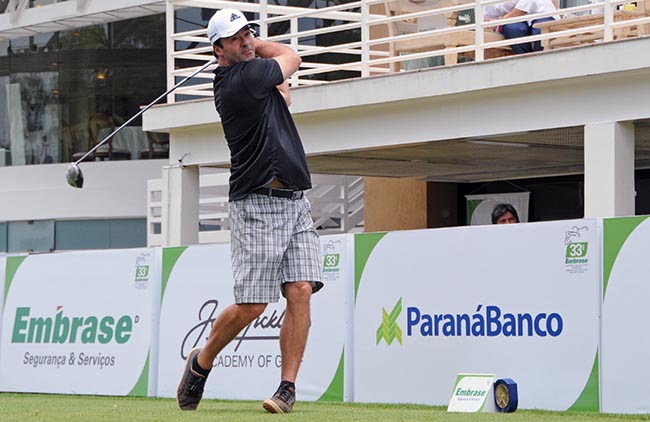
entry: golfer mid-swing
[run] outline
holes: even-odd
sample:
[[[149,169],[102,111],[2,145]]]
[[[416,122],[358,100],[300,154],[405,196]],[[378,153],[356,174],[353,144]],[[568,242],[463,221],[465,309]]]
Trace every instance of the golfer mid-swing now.
[[[256,39],[249,23],[240,10],[222,9],[211,18],[208,25],[208,36],[218,59],[214,82],[214,98],[231,154],[231,172],[229,189],[232,260],[235,304],[224,309],[214,322],[208,340],[202,349],[196,348],[189,353],[177,392],[178,406],[184,410],[195,410],[202,396],[205,383],[217,355],[244,328],[264,311],[268,303],[277,302],[281,292],[286,299],[286,311],[279,338],[282,361],[280,386],[272,397],[263,402],[263,407],[274,414],[291,412],[295,401],[295,382],[305,347],[310,324],[310,296],[322,287],[319,240],[311,219],[310,206],[302,191],[312,187],[303,147],[289,110],[290,96],[287,78],[297,71],[301,63],[300,57],[286,45]]]

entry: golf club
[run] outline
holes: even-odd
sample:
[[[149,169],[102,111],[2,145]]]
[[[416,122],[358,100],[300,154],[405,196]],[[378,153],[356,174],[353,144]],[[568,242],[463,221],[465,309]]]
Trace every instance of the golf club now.
[[[81,189],[83,186],[83,174],[79,166],[79,164],[114,136],[135,119],[186,82],[216,62],[216,58],[213,58],[197,70],[190,75],[186,77],[146,106],[107,136],[79,159],[68,166],[66,173],[66,179],[68,184],[72,187]]]

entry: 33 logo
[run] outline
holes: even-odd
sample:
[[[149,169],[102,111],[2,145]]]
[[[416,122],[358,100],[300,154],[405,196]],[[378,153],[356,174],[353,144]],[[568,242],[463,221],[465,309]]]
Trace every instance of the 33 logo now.
[[[325,268],[329,268],[339,266],[340,254],[328,254],[324,256],[324,261],[323,265]]]
[[[143,266],[137,266],[136,269],[136,278],[139,279],[147,278],[148,276],[149,270],[149,266],[147,265]]]
[[[571,243],[567,245],[566,252],[566,258],[580,258],[586,256],[588,248],[588,242],[577,242],[575,243]]]

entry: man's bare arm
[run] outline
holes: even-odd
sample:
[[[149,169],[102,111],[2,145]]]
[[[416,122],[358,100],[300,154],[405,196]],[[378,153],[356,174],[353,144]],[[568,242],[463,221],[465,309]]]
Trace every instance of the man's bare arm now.
[[[278,85],[277,88],[285,100],[287,106],[290,106],[291,104],[290,88],[289,85],[288,80],[285,80],[282,84]]]
[[[262,58],[271,58],[275,60],[279,63],[283,76],[285,80],[292,75],[298,70],[302,60],[298,54],[289,47],[283,44],[261,40],[261,39],[255,37],[255,50],[257,55]]]
[[[509,13],[505,14],[502,18],[504,19],[514,17],[522,16],[527,14],[528,13],[519,9],[513,8]]]

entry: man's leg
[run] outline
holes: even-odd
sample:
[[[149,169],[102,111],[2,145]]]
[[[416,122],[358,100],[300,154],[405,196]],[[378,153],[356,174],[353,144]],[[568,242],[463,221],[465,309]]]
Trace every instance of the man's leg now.
[[[234,304],[229,306],[218,316],[213,325],[207,342],[199,354],[197,360],[200,367],[208,370],[212,368],[214,360],[220,351],[235,338],[237,334],[241,331],[265,310],[267,304]]]
[[[312,287],[310,282],[296,282],[294,283],[286,283],[284,287],[287,303],[285,315],[280,334],[280,346],[282,358],[282,362],[281,379],[286,381],[295,382],[304,352],[308,335],[310,323],[310,300],[312,293]]]
[[[506,39],[511,39],[523,37],[528,36],[530,28],[526,22],[518,22],[516,23],[503,25],[501,32]],[[532,44],[529,42],[524,42],[526,43],[514,44],[510,46],[515,54],[520,54],[532,52]]]
[[[541,29],[537,28],[534,27],[535,23],[537,23],[551,21],[556,20],[552,17],[546,17],[548,18],[544,18],[538,19],[533,21],[530,33],[532,35],[537,35],[541,34]],[[543,48],[541,44],[541,41],[535,41],[533,44],[533,51],[543,51]]]
[[[272,397],[263,402],[263,407],[268,411],[274,413],[286,413],[292,411],[295,400],[295,382],[303,356],[310,326],[310,302],[312,294],[324,286],[321,281],[322,269],[322,259],[320,251],[320,242],[311,217],[309,201],[305,198],[288,202],[288,208],[291,212],[292,226],[291,239],[285,251],[280,267],[282,280],[288,281],[282,284],[282,292],[287,301],[285,314],[280,333],[280,345],[282,361],[281,382],[279,387]]]
[[[188,355],[183,373],[177,391],[177,400],[179,407],[183,410],[196,410],[203,394],[204,386],[216,356],[237,334],[264,311],[266,304],[233,304],[228,307],[218,316],[213,325],[207,342],[203,349],[193,349]]]
[[[282,359],[281,384],[273,397],[264,401],[262,406],[271,413],[287,413],[292,411],[295,400],[295,382],[305,349],[310,323],[310,300],[313,288],[311,282],[284,283],[284,292],[287,302],[285,315],[280,333],[280,346]]]

